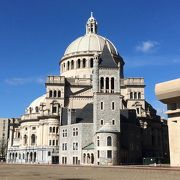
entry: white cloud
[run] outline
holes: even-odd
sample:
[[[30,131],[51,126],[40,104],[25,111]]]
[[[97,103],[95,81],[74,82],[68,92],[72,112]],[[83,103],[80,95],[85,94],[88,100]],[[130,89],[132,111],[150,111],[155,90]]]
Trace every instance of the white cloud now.
[[[5,79],[5,83],[9,85],[13,85],[15,86],[27,84],[32,83],[43,84],[45,81],[45,79],[41,77],[28,77],[24,78],[18,77],[13,77],[15,78],[11,78]]]
[[[136,51],[143,52],[144,53],[148,53],[154,51],[159,44],[157,41],[153,41],[149,40],[148,41],[144,41],[140,43],[135,47]]]

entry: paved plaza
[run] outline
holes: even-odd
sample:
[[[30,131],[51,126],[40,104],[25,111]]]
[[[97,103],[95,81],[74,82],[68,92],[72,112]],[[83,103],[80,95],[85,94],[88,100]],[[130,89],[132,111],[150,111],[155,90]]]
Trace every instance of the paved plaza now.
[[[157,180],[161,179],[166,180],[180,180],[180,169],[176,168],[169,168],[149,167],[132,167],[128,166],[112,167],[92,167],[88,166],[84,167],[80,166],[73,166],[47,165],[16,165],[0,164],[0,180],[145,180]]]

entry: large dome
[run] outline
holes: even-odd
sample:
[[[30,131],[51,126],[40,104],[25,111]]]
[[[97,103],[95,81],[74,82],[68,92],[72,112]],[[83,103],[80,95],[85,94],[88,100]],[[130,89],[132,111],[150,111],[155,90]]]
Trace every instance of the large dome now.
[[[106,43],[110,52],[115,55],[118,55],[118,52],[116,48],[111,41],[99,35],[91,33],[89,33],[83,36],[78,38],[69,45],[66,50],[64,55],[72,54],[77,53],[75,54],[86,52],[102,52],[103,48],[105,44]]]

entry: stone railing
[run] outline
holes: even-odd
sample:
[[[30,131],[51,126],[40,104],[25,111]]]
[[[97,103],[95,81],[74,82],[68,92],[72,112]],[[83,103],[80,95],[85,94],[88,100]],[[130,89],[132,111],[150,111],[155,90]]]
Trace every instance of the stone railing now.
[[[120,82],[121,86],[134,85],[145,85],[144,82],[144,78],[128,78],[124,79],[121,79]]]
[[[76,79],[72,78],[68,78],[67,81],[72,85],[91,85],[91,79],[83,78],[74,78]]]
[[[61,76],[48,76],[46,80],[46,83],[50,84],[48,83],[56,84],[60,84],[65,83],[65,77]]]

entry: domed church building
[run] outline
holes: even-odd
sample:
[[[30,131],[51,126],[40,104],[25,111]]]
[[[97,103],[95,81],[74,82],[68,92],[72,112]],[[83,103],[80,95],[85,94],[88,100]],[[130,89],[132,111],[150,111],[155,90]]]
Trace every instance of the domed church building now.
[[[98,24],[92,13],[86,24],[86,31],[85,35],[78,38],[69,45],[59,63],[60,69],[60,76],[48,76],[46,82],[46,92],[31,103],[22,117],[11,122],[10,127],[7,161],[9,163],[43,163],[48,164],[55,163],[71,165],[73,164],[90,165],[109,165],[132,164],[139,164],[143,162],[143,158],[153,157],[163,159],[168,155],[167,126],[165,121],[161,120],[156,114],[156,110],[145,100],[145,94],[144,90],[145,86],[143,78],[125,78],[123,73],[124,61],[114,44],[109,40],[98,34]]]

